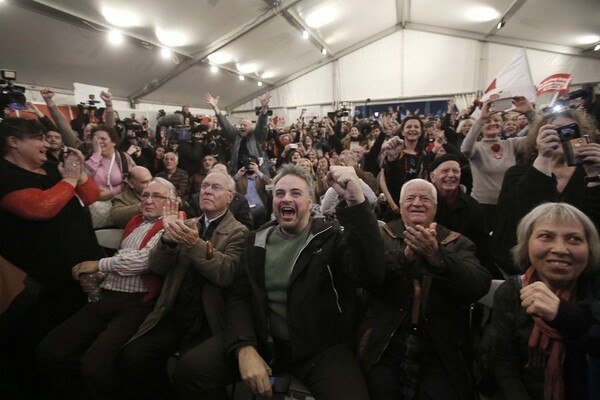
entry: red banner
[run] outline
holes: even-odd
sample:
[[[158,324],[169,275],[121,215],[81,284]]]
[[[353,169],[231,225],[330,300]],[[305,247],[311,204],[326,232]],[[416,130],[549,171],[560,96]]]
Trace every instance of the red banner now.
[[[571,84],[572,78],[572,74],[559,73],[561,74],[554,74],[544,79],[537,87],[537,95],[538,97],[545,93],[554,93],[558,92],[562,97],[568,93]]]

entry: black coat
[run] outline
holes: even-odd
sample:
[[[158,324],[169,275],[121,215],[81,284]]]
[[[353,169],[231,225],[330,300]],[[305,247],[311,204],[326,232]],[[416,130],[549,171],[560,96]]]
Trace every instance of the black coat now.
[[[475,391],[470,363],[469,316],[470,305],[487,293],[491,282],[491,276],[476,257],[473,243],[465,237],[440,225],[437,226],[437,237],[443,257],[444,265],[440,267],[435,267],[420,259],[409,263],[404,256],[405,246],[402,233],[405,229],[402,220],[395,220],[382,227],[382,236],[386,253],[386,274],[383,284],[368,295],[366,315],[358,331],[360,347],[357,353],[363,369],[367,375],[383,354],[394,334],[408,328],[411,305],[411,281],[418,278],[424,288],[423,282],[427,279],[432,279],[428,297],[423,290],[422,307],[419,325],[427,343],[433,346],[435,353],[428,355],[442,361],[447,370],[451,380],[462,399],[472,399],[475,395]]]
[[[498,200],[498,217],[496,227],[492,227],[494,232],[492,238],[492,251],[498,265],[509,274],[515,274],[520,272],[515,268],[510,255],[510,249],[516,245],[516,230],[519,220],[537,206],[546,202],[565,202],[576,207],[587,215],[600,230],[600,186],[588,187],[584,181],[585,172],[582,166],[578,167],[561,194],[556,189],[557,182],[555,176],[548,176],[536,169],[531,165],[515,165],[506,171]]]
[[[335,345],[353,340],[356,325],[358,321],[356,287],[372,288],[379,284],[384,273],[382,244],[379,235],[376,220],[366,201],[360,205],[338,210],[337,214],[344,227],[320,217],[313,217],[312,230],[294,265],[290,279],[287,297],[287,312],[292,358],[289,363],[302,362]],[[240,264],[247,274],[235,280],[229,296],[227,321],[228,325],[225,342],[228,353],[245,346],[252,345],[259,348],[265,357],[269,335],[269,308],[265,283],[265,258],[267,237],[276,224],[271,224],[258,231],[249,233],[246,238],[245,251]]]

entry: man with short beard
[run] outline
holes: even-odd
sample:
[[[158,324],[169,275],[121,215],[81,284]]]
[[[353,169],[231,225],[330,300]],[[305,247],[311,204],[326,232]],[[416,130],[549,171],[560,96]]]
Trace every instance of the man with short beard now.
[[[47,152],[48,159],[49,161],[60,162],[62,161],[64,150],[64,145],[62,137],[60,133],[56,131],[51,130],[46,133],[47,139],[50,145],[50,147]]]
[[[186,377],[184,399],[213,398],[204,396],[211,390],[220,390],[227,381],[234,378],[237,364],[242,379],[256,395],[271,397],[273,388],[268,377],[289,373],[304,383],[316,398],[368,399],[365,382],[354,354],[353,341],[359,311],[356,287],[371,288],[378,285],[384,275],[381,243],[375,217],[370,209],[353,168],[333,166],[328,174],[328,182],[345,200],[336,212],[344,230],[336,222],[311,214],[314,191],[312,177],[298,166],[284,165],[274,180],[273,212],[278,220],[246,235],[244,250],[240,263],[240,274],[231,287],[227,304],[226,354],[210,363],[198,359],[199,368]]]

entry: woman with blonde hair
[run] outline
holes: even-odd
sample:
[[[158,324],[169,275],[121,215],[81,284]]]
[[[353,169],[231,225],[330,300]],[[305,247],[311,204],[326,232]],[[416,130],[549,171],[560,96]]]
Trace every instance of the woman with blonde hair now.
[[[566,109],[560,112],[548,114],[533,124],[523,144],[523,163],[512,167],[506,172],[498,201],[498,209],[499,217],[491,240],[494,257],[502,270],[509,274],[516,273],[509,251],[516,243],[515,231],[519,220],[536,206],[544,202],[559,201],[572,204],[586,214],[595,223],[596,227],[600,227],[600,152],[600,144],[595,143],[596,130],[591,120],[582,111]],[[563,132],[563,128],[578,131],[584,140],[586,135],[591,142],[575,152],[580,162],[576,165],[570,165],[565,154],[559,131]]]
[[[600,239],[594,224],[583,212],[566,203],[546,203],[535,208],[522,219],[517,230],[517,244],[513,250],[514,263],[525,273],[509,278],[495,293],[491,328],[492,350],[491,365],[501,393],[507,399],[581,400],[588,399],[588,389],[586,352],[598,356],[600,339],[598,314],[593,315],[593,310],[598,308],[600,295],[599,269],[600,255]]]

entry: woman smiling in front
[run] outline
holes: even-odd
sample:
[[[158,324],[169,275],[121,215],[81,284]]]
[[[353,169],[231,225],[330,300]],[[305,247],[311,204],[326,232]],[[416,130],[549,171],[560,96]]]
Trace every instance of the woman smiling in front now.
[[[508,279],[496,292],[494,299],[491,336],[492,340],[492,367],[504,399],[577,400],[587,399],[587,364],[585,353],[593,346],[598,347],[598,338],[591,337],[598,328],[598,320],[594,321],[592,310],[598,307],[598,270],[600,259],[600,239],[592,221],[578,209],[565,203],[546,203],[535,208],[520,221],[517,232],[518,243],[513,250],[514,261],[525,273]]]
[[[546,115],[532,125],[523,145],[523,163],[511,167],[506,173],[498,201],[498,212],[500,217],[494,231],[492,241],[492,250],[496,261],[503,270],[510,274],[516,273],[509,251],[516,243],[515,231],[519,220],[536,206],[544,202],[565,202],[573,205],[583,212],[595,223],[596,227],[600,227],[600,151],[600,144],[595,143],[596,129],[591,119],[580,111],[567,109],[560,112]],[[577,153],[583,163],[576,166],[568,166],[557,128],[572,124],[576,125],[582,136],[588,136],[592,141]]]

